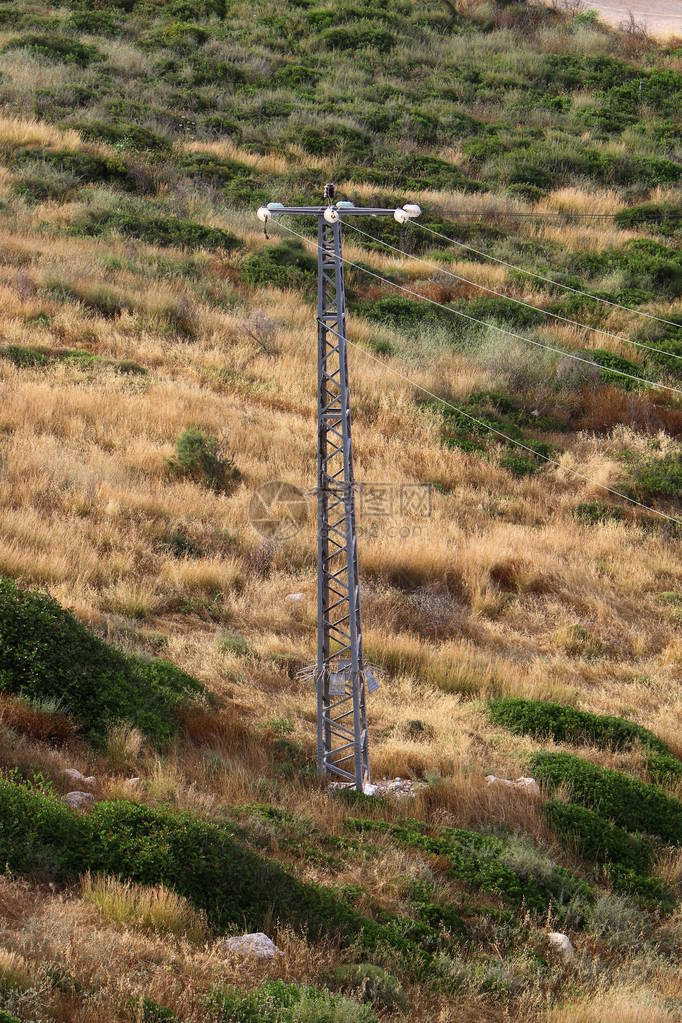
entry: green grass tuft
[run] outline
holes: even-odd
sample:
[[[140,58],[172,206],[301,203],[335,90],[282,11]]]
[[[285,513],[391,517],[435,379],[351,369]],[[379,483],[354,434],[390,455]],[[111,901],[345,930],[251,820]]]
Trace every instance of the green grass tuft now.
[[[346,998],[318,988],[288,984],[280,980],[266,982],[260,987],[248,993],[232,988],[214,991],[207,1002],[212,1018],[218,1023],[376,1023],[376,1018],[370,1009]]]

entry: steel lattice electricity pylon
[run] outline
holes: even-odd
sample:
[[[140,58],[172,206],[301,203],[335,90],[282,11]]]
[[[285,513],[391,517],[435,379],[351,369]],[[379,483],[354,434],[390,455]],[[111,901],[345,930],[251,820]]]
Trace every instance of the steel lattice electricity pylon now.
[[[318,276],[318,619],[318,649],[315,676],[317,691],[317,763],[320,776],[333,777],[362,791],[370,780],[370,771],[366,705],[367,691],[377,686],[371,671],[365,667],[363,654],[350,405],[347,358],[345,290],[342,245],[342,216],[392,216],[401,224],[421,212],[416,204],[400,208],[361,208],[345,201],[334,205],[334,185],[326,185],[324,206],[288,207],[275,202],[259,209],[258,216],[266,224],[274,215],[317,216]]]

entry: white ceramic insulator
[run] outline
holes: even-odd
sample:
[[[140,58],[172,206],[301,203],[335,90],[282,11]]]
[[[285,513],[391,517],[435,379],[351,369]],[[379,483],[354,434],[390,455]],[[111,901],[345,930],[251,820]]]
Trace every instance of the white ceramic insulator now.
[[[327,223],[332,224],[338,222],[339,218],[339,214],[337,210],[332,207],[328,207],[324,212],[323,216]]]
[[[267,207],[261,206],[257,211],[258,219],[265,223],[269,220],[271,216],[271,212]]]
[[[394,218],[398,224],[405,224],[409,220],[409,216],[407,212],[403,209],[398,208],[394,212]]]
[[[404,204],[403,209],[409,218],[418,217],[421,213],[421,207],[417,204]]]

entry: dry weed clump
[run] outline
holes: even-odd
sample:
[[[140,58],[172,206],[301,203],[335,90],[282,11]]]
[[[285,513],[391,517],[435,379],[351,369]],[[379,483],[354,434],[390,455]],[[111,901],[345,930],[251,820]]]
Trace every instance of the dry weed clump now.
[[[95,906],[107,922],[120,926],[133,928],[161,935],[181,937],[194,942],[204,942],[208,932],[206,921],[185,899],[163,885],[151,887],[120,881],[115,878],[100,876],[91,877],[89,873],[81,881],[81,896],[86,903]]]
[[[75,735],[78,726],[69,715],[48,707],[34,704],[22,699],[0,694],[0,722],[14,731],[33,739],[42,741],[55,740],[65,740]]]

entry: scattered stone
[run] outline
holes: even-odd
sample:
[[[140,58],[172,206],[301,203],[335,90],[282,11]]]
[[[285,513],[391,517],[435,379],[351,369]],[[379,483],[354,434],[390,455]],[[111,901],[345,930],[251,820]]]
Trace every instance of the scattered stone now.
[[[220,943],[224,949],[243,955],[248,955],[263,959],[270,959],[282,954],[271,939],[263,932],[255,932],[233,937],[223,938]]]
[[[75,810],[84,811],[90,809],[94,803],[94,797],[92,793],[78,790],[67,792],[65,800],[70,807]]]
[[[401,798],[414,796],[417,790],[426,787],[426,783],[398,777],[394,779],[382,779],[374,783],[366,783],[363,789],[363,794],[370,797],[392,795]],[[353,787],[343,782],[331,782],[328,787],[333,790],[345,790]]]
[[[569,938],[565,933],[559,932],[552,932],[548,934],[548,939],[551,945],[558,950],[566,961],[571,962],[575,959],[575,950]]]
[[[296,592],[288,594],[285,598],[286,602],[295,603],[301,603],[305,601],[305,593],[301,592]]]
[[[485,777],[488,785],[503,785],[509,787],[515,788],[530,795],[539,796],[541,793],[540,787],[534,778],[530,777],[521,777],[515,780],[499,778],[492,774]]]
[[[78,769],[72,768],[66,768],[63,773],[72,780],[72,781],[81,785],[94,786],[96,783],[96,778],[93,776],[84,776]]]

